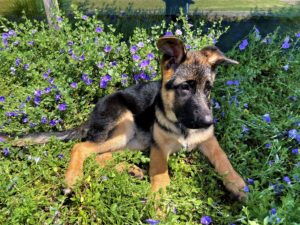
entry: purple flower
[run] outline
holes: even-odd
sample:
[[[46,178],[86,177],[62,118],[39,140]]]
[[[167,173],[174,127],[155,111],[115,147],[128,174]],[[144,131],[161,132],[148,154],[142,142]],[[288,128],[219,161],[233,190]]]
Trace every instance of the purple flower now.
[[[144,43],[142,42],[138,42],[137,46],[140,48],[144,47]]]
[[[121,79],[121,81],[122,85],[126,85],[128,76],[127,74],[121,74],[122,81]]]
[[[89,79],[87,74],[85,73],[83,74],[82,74],[81,78],[83,81],[87,81]]]
[[[275,215],[277,211],[276,208],[272,208],[271,210],[271,214],[274,215]]]
[[[101,27],[96,27],[95,30],[97,33],[101,33],[103,31]]]
[[[239,44],[239,48],[241,51],[245,50],[245,49],[248,45],[248,41],[249,40],[245,39],[243,40],[242,41],[240,45]]]
[[[300,133],[298,134],[297,134],[295,139],[298,143],[299,145],[300,143]]]
[[[292,149],[292,154],[298,155],[299,153],[298,148],[294,148],[296,149]]]
[[[7,111],[6,116],[14,117],[17,117],[19,114],[17,112],[11,111],[12,112],[8,112]]]
[[[57,17],[57,21],[60,22],[64,21],[63,20],[63,18],[61,17]]]
[[[283,49],[288,49],[290,46],[289,41],[289,37],[285,38],[285,39],[281,47]]]
[[[248,103],[245,103],[244,106],[244,108],[248,109]]]
[[[283,67],[286,72],[289,68],[289,64],[287,64],[283,66]]]
[[[39,97],[43,96],[42,95],[42,91],[41,90],[37,90],[34,92],[34,96]]]
[[[48,121],[46,117],[42,117],[41,119],[41,123],[44,124],[46,124]]]
[[[74,60],[77,60],[77,57],[73,52],[71,56]]]
[[[291,184],[291,181],[289,177],[288,176],[284,176],[283,179],[287,184]]]
[[[239,81],[238,80],[234,80],[233,83],[235,86],[239,86]]]
[[[137,49],[137,46],[134,45],[130,47],[130,51],[132,55],[133,54],[136,53]]]
[[[15,61],[15,65],[18,67],[20,65],[21,59],[19,58],[18,57]]]
[[[82,17],[83,20],[87,20],[88,18],[88,16],[84,15]]]
[[[54,78],[51,78],[47,81],[51,84],[55,83],[54,82]]]
[[[46,94],[50,93],[51,91],[51,87],[46,87],[48,88],[45,88],[43,92]]]
[[[242,133],[246,133],[245,134],[249,133],[249,128],[247,126],[243,125],[242,126]]]
[[[3,151],[4,156],[7,157],[10,153],[9,148],[4,148]]]
[[[244,188],[244,192],[247,193],[249,192],[249,187],[246,185]]]
[[[108,45],[107,45],[104,47],[104,51],[107,53],[111,51],[112,49],[112,47]]]
[[[10,36],[8,33],[2,33],[2,39],[3,41],[8,39]]]
[[[299,31],[296,35],[296,37],[300,38],[300,33]]]
[[[29,64],[25,64],[23,68],[25,69],[23,70],[29,70]]]
[[[139,74],[135,74],[134,76],[134,80],[137,81],[140,79],[140,75]]]
[[[63,159],[64,157],[64,155],[63,154],[59,154],[57,157],[60,159]]]
[[[262,118],[263,120],[264,121],[268,123],[272,122],[271,121],[270,115],[269,114],[265,114],[265,116],[264,114]]]
[[[191,49],[192,47],[192,46],[187,44],[185,47],[187,48],[185,49]]]
[[[0,96],[0,102],[5,102],[5,97],[4,96]]]
[[[164,36],[173,36],[173,33],[171,31],[167,31]]]
[[[109,74],[107,74],[101,78],[100,83],[99,85],[101,86],[99,87],[105,89],[106,88],[108,83],[112,78]]]
[[[70,87],[75,89],[76,87],[77,89],[78,84],[76,82],[72,82],[70,85]]]
[[[3,142],[1,143],[5,142],[5,139],[0,136],[0,142]]]
[[[150,60],[142,60],[140,64],[141,69],[142,68],[146,68],[150,63]]]
[[[36,126],[36,124],[32,122],[30,122],[30,128],[32,128]]]
[[[52,128],[53,127],[57,124],[57,121],[55,120],[50,120],[49,124]]]
[[[212,223],[212,220],[210,216],[202,216],[200,222],[202,223],[200,224],[207,225],[208,225]]]
[[[297,135],[297,130],[295,129],[291,129],[293,130],[289,130],[288,133],[288,137],[292,139],[295,139]]]
[[[266,149],[267,147],[267,149],[271,148],[271,144],[269,143],[268,142],[265,146]]]
[[[254,33],[255,33],[257,39],[260,39],[261,37],[259,29],[255,27],[254,29]]]
[[[12,74],[15,74],[16,70],[14,67],[10,67],[10,70]]]
[[[39,157],[34,157],[34,161],[37,163],[42,159]]]
[[[10,37],[12,36],[16,36],[16,32],[13,30],[9,30],[8,33]]]
[[[79,58],[80,62],[81,61],[85,60],[85,57],[83,53]]]
[[[56,94],[55,99],[55,101],[59,101],[61,99],[61,95],[60,94]]]
[[[226,83],[227,86],[232,86],[234,84],[232,80],[228,80]]]
[[[27,117],[24,117],[22,120],[23,123],[28,123],[28,121]]]
[[[265,40],[264,38],[262,42],[266,44],[270,44],[272,41],[272,39],[270,38],[265,38]]]
[[[68,41],[67,44],[69,46],[73,46],[74,44],[74,42],[72,41]]]
[[[145,223],[147,223],[151,225],[155,225],[160,223],[160,220],[156,220],[149,218],[151,219],[147,219],[146,218]]]
[[[97,64],[97,66],[100,70],[101,69],[105,66],[105,63],[103,62],[101,62]]]
[[[221,107],[219,103],[217,102],[214,103],[214,108],[216,109],[220,109]]]
[[[61,111],[65,111],[67,108],[67,104],[66,103],[62,103],[58,105],[58,109]]]
[[[114,62],[110,62],[110,66],[116,66],[117,65],[117,61],[112,61]]]
[[[34,98],[34,102],[37,107],[40,103],[42,99],[40,98],[42,97],[35,96]]]
[[[143,72],[141,73],[140,74],[140,78],[141,78],[148,81],[152,79],[148,76],[148,75]]]
[[[34,41],[29,41],[28,43],[29,45],[33,45],[34,43]]]
[[[154,54],[153,53],[149,53],[147,56],[148,59],[150,60],[154,59]]]
[[[247,183],[253,185],[254,184],[254,180],[250,178],[248,178],[247,181]]]
[[[182,31],[179,29],[178,28],[175,32],[175,35],[180,36],[182,35]]]
[[[140,56],[136,54],[135,53],[132,57],[132,58],[134,61],[138,61],[140,58]]]

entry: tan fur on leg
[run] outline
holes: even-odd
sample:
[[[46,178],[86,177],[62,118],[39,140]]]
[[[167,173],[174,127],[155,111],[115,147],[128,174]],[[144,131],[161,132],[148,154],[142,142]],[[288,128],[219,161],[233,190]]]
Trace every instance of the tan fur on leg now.
[[[113,161],[112,153],[110,152],[106,153],[100,154],[96,156],[96,161],[99,165],[100,167],[104,168],[107,164],[108,163],[112,161]]]
[[[79,143],[74,146],[71,152],[71,156],[70,163],[65,176],[65,181],[68,188],[71,188],[75,183],[78,178],[82,175],[83,165],[85,159],[95,152],[96,154],[117,151],[125,147],[134,134],[133,123],[133,118],[132,114],[128,112],[123,115],[117,124],[114,132],[113,133],[111,138],[106,141],[102,143],[86,142]]]
[[[231,164],[226,155],[219,145],[219,144],[217,140],[214,136],[209,139],[201,144],[201,150],[206,157],[208,158],[215,168],[218,173],[223,177],[223,182],[226,188],[239,198],[240,200],[246,197],[243,189],[245,187],[245,183],[244,181],[240,176],[234,169]]]
[[[168,172],[168,166],[167,159],[168,161],[168,156],[164,155],[166,154],[156,146],[152,146],[150,156],[150,168],[149,172],[151,183],[151,189],[153,192],[157,192],[160,188],[164,189],[170,184],[170,180]]]

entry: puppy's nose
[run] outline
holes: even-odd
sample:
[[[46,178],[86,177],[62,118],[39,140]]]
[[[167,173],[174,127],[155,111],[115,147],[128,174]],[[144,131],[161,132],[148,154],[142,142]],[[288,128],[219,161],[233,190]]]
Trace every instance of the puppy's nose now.
[[[204,127],[208,127],[212,125],[213,123],[213,117],[209,115],[206,115],[202,118],[201,123],[202,123]]]

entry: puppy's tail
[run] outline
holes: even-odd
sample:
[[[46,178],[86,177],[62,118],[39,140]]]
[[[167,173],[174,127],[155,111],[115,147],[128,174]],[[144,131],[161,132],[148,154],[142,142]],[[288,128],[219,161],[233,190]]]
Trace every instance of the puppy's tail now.
[[[56,139],[64,141],[74,140],[81,139],[85,138],[87,136],[88,128],[88,122],[85,123],[75,128],[68,130],[60,132],[47,132],[35,133],[21,136],[16,139],[15,138],[5,134],[0,134],[0,141],[10,141],[13,146],[17,146],[19,147],[29,145],[42,144],[47,143],[50,139],[52,137],[56,137]]]

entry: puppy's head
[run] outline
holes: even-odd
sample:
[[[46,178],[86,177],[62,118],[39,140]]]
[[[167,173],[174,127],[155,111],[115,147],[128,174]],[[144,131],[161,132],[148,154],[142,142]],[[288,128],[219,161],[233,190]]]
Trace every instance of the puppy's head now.
[[[187,52],[183,42],[175,37],[163,37],[158,40],[157,45],[158,49],[163,53],[161,64],[162,78],[162,96],[165,113],[168,119],[174,122],[178,122],[191,129],[207,128],[213,124],[213,117],[209,97],[215,78],[216,70],[217,66],[223,63],[238,64],[238,62],[228,58],[215,46],[209,46],[197,51],[193,51]]]

